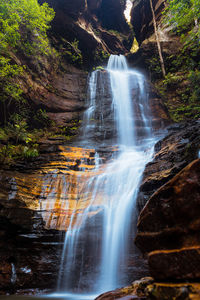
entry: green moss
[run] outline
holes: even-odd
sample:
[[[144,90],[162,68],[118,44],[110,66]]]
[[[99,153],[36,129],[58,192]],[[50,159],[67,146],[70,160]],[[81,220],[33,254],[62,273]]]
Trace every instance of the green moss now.
[[[11,164],[15,163],[15,161],[20,160],[31,160],[39,155],[38,145],[37,144],[30,146],[25,146],[20,144],[18,145],[9,144],[5,145],[0,145],[0,164],[10,165]]]
[[[46,111],[47,110],[41,109],[37,110],[36,112],[33,116],[32,121],[35,128],[44,128],[49,127],[52,125],[52,121],[49,118]]]
[[[200,27],[195,25],[198,20],[200,5],[198,1],[171,0],[173,1],[167,1],[168,3],[164,12],[164,17],[162,21],[165,25],[170,26],[172,34],[179,36],[180,44],[179,48],[175,54],[168,55],[163,51],[165,66],[167,74],[163,81],[161,77],[161,72],[159,59],[158,55],[149,58],[145,61],[149,67],[151,78],[154,82],[157,90],[162,97],[173,121],[178,122],[186,120],[196,119],[200,118],[200,63],[199,59],[200,55]]]
[[[105,51],[101,49],[97,48],[94,55],[94,59],[95,63],[102,63],[108,60],[108,59],[110,55],[110,54]]]
[[[159,58],[157,55],[156,57],[152,57],[147,59],[146,62],[147,65],[151,74],[151,78],[153,81],[159,78],[162,78],[162,72],[160,64]]]
[[[76,65],[80,67],[82,67],[83,62],[83,58],[81,50],[79,48],[79,41],[76,39],[70,42],[63,38],[62,38],[59,51],[62,55],[68,62]]]
[[[97,67],[93,69],[95,70],[103,70],[101,71],[105,70],[105,68],[101,66],[97,66]]]

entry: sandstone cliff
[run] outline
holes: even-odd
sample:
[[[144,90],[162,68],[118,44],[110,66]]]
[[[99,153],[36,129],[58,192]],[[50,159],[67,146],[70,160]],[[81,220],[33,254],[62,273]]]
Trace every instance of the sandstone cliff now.
[[[131,45],[130,33],[130,29],[125,20],[124,13],[125,1],[102,1],[88,1],[80,0],[70,1],[58,0],[60,1],[48,0],[48,4],[55,9],[55,18],[51,24],[51,28],[48,34],[51,45],[56,51],[52,56],[48,57],[45,55],[38,57],[26,56],[16,52],[13,56],[13,61],[20,65],[26,65],[25,73],[19,79],[20,86],[23,90],[25,98],[29,100],[29,104],[34,112],[41,108],[46,110],[48,116],[57,126],[65,126],[69,121],[80,119],[80,116],[85,108],[87,77],[87,71],[92,69],[96,65],[106,63],[110,53],[122,54],[128,53]],[[40,3],[47,2],[41,0]]]

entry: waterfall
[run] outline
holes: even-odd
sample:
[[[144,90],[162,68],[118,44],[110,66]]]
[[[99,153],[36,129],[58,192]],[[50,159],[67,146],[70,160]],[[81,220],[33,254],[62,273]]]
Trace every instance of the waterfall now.
[[[77,195],[76,202],[65,237],[58,282],[58,293],[65,293],[67,299],[82,299],[84,294],[99,294],[105,291],[111,290],[129,283],[127,275],[127,268],[129,268],[129,259],[131,255],[131,245],[134,239],[134,218],[136,214],[136,200],[139,186],[145,166],[151,159],[155,140],[152,133],[151,124],[151,116],[148,104],[148,94],[145,89],[145,77],[137,71],[129,69],[124,56],[111,55],[109,59],[107,69],[94,71],[89,80],[88,99],[89,97],[88,108],[84,115],[82,139],[81,143],[96,148],[96,152],[94,156],[95,165],[84,184],[81,173],[77,175],[77,181],[80,185]],[[88,295],[84,299],[89,299]]]

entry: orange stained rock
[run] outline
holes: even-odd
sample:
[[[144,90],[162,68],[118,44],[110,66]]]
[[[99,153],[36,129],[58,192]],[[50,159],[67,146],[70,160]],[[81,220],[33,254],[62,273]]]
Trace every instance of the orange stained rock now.
[[[25,206],[29,209],[37,211],[42,217],[45,223],[45,227],[49,229],[67,230],[70,224],[73,226],[80,226],[83,221],[83,213],[88,206],[97,206],[92,211],[88,213],[87,217],[91,217],[98,213],[101,209],[101,205],[107,201],[106,197],[101,193],[95,196],[90,192],[88,190],[88,180],[92,179],[95,176],[100,174],[104,171],[105,167],[103,164],[98,170],[95,170],[95,164],[93,164],[95,152],[95,149],[84,149],[76,147],[71,147],[59,146],[61,152],[60,154],[64,159],[48,162],[48,164],[41,166],[40,170],[36,170],[31,174],[17,173],[15,177],[17,188],[17,193],[16,198],[20,199],[21,205]],[[77,159],[80,159],[80,165],[78,165],[78,170],[69,169],[77,164]],[[91,160],[91,166],[86,163],[87,159]],[[93,186],[95,181],[91,181]]]

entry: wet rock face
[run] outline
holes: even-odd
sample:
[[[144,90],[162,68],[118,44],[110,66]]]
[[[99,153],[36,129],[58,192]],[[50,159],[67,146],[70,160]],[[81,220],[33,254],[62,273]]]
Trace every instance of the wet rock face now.
[[[26,208],[12,207],[12,200],[10,200],[6,209],[5,205],[1,204],[0,209],[0,225],[1,223],[0,234],[1,238],[0,243],[0,294],[11,293],[15,293],[19,290],[30,289],[43,289],[48,288],[53,290],[57,277],[58,267],[60,259],[60,254],[59,247],[60,237],[58,233],[53,230],[45,230],[42,220],[38,214],[33,211]],[[1,203],[3,201],[1,193]],[[46,281],[49,283],[47,287]]]
[[[165,283],[158,283],[154,281],[152,277],[146,277],[139,280],[133,282],[130,286],[113,291],[105,293],[96,298],[96,300],[112,300],[116,299],[127,300],[131,300],[135,299],[142,300],[148,299],[161,300],[186,300],[191,299],[198,300],[200,297],[200,285],[197,283],[173,283],[169,282]]]
[[[165,279],[192,279],[199,278],[200,256],[199,258],[200,248],[200,238],[199,234],[200,226],[200,218],[199,214],[200,208],[200,159],[194,161],[187,166],[172,179],[158,190],[150,199],[140,214],[138,222],[138,232],[136,238],[136,245],[144,252],[150,252],[149,257],[149,268],[151,273],[155,278],[160,280]],[[152,252],[154,249],[159,251]]]
[[[200,245],[199,231],[200,227],[200,220],[198,212],[200,209],[200,160],[195,160],[185,168],[172,179],[154,193],[141,213],[138,222],[138,233],[136,239],[137,244],[143,252],[147,252],[158,249],[173,249],[196,245]]]
[[[0,267],[0,278],[1,282],[0,287],[0,294],[11,293],[16,293],[21,290],[35,289],[39,289],[43,290],[47,288],[52,291],[54,290],[56,285],[58,268],[60,260],[60,256],[58,252],[59,241],[59,237],[54,231],[40,231],[40,233],[31,231],[26,231],[20,226],[16,232],[16,225],[14,225],[5,231],[5,236],[3,241],[1,241],[1,247],[0,256],[1,260]],[[10,229],[14,233],[11,234]],[[0,220],[2,223],[2,217]]]
[[[115,111],[113,104],[110,75],[106,70],[98,70],[93,74],[95,79],[93,83],[93,89],[94,87],[93,95],[95,103],[95,108],[90,116],[90,122],[89,122],[83,118],[84,140],[92,140],[95,145],[96,142],[100,143],[105,140],[111,144],[115,143],[117,136],[117,131],[115,117],[116,119]],[[142,86],[142,92],[141,89],[139,80],[142,80],[135,73],[130,77],[129,85],[131,92],[135,130],[136,139],[140,140],[146,133],[144,129],[144,125],[142,121],[141,111],[141,92],[143,94],[144,101],[146,101],[144,105],[144,113],[149,116],[151,126],[155,131],[163,127],[163,125],[169,123],[168,114],[165,110],[159,99],[152,97],[152,88],[147,81],[142,79],[144,86]],[[91,96],[88,89],[88,99],[87,108],[91,105],[89,100]],[[148,103],[151,108],[149,110],[147,103]],[[149,91],[151,95],[149,98]]]
[[[20,290],[39,289],[44,290],[45,288],[54,289],[56,284],[58,268],[60,260],[60,256],[59,245],[62,240],[60,233],[51,228],[47,229],[39,212],[34,210],[34,202],[31,198],[34,189],[33,186],[35,182],[32,182],[32,188],[28,191],[21,194],[16,183],[16,176],[19,180],[19,173],[1,171],[0,178],[0,251],[0,294],[11,293],[15,293]],[[21,180],[22,185],[21,190],[26,189],[25,184],[25,180]],[[27,178],[27,174],[24,174],[24,179]],[[24,202],[24,197],[26,197],[27,202]]]
[[[94,88],[95,95],[95,99],[92,100],[95,101],[95,106],[93,114],[91,116],[90,120],[85,120],[85,125],[83,122],[83,127],[85,131],[83,138],[84,138],[83,142],[93,141],[91,142],[94,144],[97,142],[101,144],[103,140],[111,140],[116,139],[116,130],[114,118],[114,113],[112,105],[112,95],[110,83],[110,79],[109,75],[107,71],[103,71],[97,70],[95,76],[95,85],[91,87]],[[91,96],[88,88],[88,102],[87,107],[90,107],[90,98]]]
[[[200,132],[199,121],[195,121],[187,124],[178,124],[170,127],[169,134],[162,140],[157,143],[155,147],[155,153],[153,161],[148,164],[145,169],[143,181],[140,188],[138,202],[140,209],[145,205],[139,216],[138,223],[138,230],[135,241],[141,251],[148,254],[148,262],[150,273],[156,280],[195,280],[200,277],[199,271],[200,236],[199,238],[200,222],[199,212],[200,210],[200,163],[199,157],[200,140],[199,136]]]
[[[72,213],[76,210],[76,216],[72,219],[75,221],[78,216],[81,222],[81,216],[90,199],[85,202],[85,195],[86,191],[82,188],[89,177],[94,175],[93,169],[95,168],[95,149],[72,148],[55,144],[41,145],[41,153],[32,163],[26,164],[21,162],[16,166],[17,170],[13,171],[9,170],[4,170],[0,171],[0,294],[11,293],[25,293],[25,290],[31,290],[37,294],[36,288],[42,291],[46,289],[50,291],[56,290],[58,276],[62,249],[64,240],[64,234],[68,227],[70,222]],[[97,203],[90,213],[90,221],[93,217],[97,221],[100,217],[101,208]],[[100,154],[102,162],[107,161],[107,155],[105,151]],[[91,252],[89,244],[91,236],[86,243]],[[93,259],[93,257],[87,257],[87,259]],[[108,151],[110,156],[113,154]],[[82,179],[80,183],[80,175]]]
[[[149,199],[157,189],[174,177],[174,176],[191,162],[198,158],[198,154],[200,146],[200,124],[199,120],[194,122],[174,125],[168,128],[169,134],[155,145],[155,152],[153,160],[146,167],[143,176],[143,180],[140,187],[138,198],[138,207],[140,211],[144,206]]]
[[[150,277],[146,277],[139,280],[135,281],[129,286],[127,286],[123,288],[116,289],[116,290],[105,293],[96,298],[95,300],[113,300],[117,299],[128,300],[138,299],[139,300],[142,298],[142,299],[146,299],[146,295],[145,290],[149,284],[153,283],[153,279]]]
[[[195,280],[196,278],[200,278],[200,247],[192,247],[188,248],[178,249],[172,250],[168,250],[154,251],[149,254],[149,267],[152,275],[155,279],[162,280],[171,279],[175,278],[178,280],[184,280],[186,279],[191,280]]]

